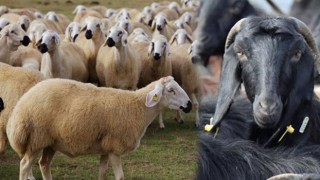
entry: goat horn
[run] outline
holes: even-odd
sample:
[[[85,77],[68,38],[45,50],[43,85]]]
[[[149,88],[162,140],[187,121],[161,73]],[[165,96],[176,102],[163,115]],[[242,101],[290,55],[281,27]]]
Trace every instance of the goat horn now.
[[[233,43],[236,33],[238,33],[240,31],[242,22],[245,20],[246,20],[246,18],[242,18],[244,19],[239,20],[231,29],[228,34],[228,35],[226,39],[225,49],[226,49]]]
[[[317,47],[314,39],[310,30],[305,23],[304,23],[296,18],[292,17],[290,17],[297,25],[298,29],[304,37],[308,45],[309,46],[314,57],[315,62],[316,74],[314,75],[318,76],[320,73],[320,58],[319,51]]]

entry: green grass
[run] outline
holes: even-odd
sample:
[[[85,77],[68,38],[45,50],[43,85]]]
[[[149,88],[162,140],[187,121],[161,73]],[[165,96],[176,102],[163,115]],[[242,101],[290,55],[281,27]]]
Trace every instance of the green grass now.
[[[185,124],[180,124],[173,120],[175,113],[172,111],[167,111],[164,115],[166,128],[160,130],[157,119],[149,126],[144,137],[142,139],[140,147],[123,158],[122,163],[124,170],[125,179],[140,180],[167,180],[173,180],[194,179],[196,170],[196,146],[197,132],[194,126],[194,113],[184,114]],[[52,174],[54,179],[81,179],[85,180],[98,178],[99,155],[80,156],[75,158],[71,158],[57,152],[52,163]],[[0,158],[0,180],[7,180],[18,179],[19,165],[19,159],[16,153],[9,148],[5,155]],[[34,162],[33,172],[36,179],[42,179],[40,171],[37,162]],[[113,171],[109,167],[107,175],[109,179],[114,179]]]

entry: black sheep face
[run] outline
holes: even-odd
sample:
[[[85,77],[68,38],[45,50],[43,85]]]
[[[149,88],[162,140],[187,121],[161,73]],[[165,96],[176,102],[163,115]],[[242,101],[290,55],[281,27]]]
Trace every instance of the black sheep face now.
[[[293,22],[284,18],[250,18],[241,24],[241,29],[235,36],[232,42],[225,52],[220,89],[220,105],[218,101],[217,108],[221,105],[225,108],[230,105],[231,101],[223,100],[226,97],[233,96],[238,89],[241,82],[243,82],[248,97],[253,104],[253,113],[256,123],[263,128],[272,128],[278,125],[280,120],[292,116],[304,102],[311,101],[313,92],[314,60],[309,47],[304,37],[298,30]]]

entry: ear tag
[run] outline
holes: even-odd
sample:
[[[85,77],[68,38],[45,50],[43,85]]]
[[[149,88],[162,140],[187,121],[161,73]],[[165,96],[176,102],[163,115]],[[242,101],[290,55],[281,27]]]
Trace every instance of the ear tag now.
[[[158,95],[156,94],[154,94],[152,98],[152,101],[158,101]]]
[[[304,133],[304,132],[309,120],[309,117],[306,116],[303,121],[299,130],[300,133]]]

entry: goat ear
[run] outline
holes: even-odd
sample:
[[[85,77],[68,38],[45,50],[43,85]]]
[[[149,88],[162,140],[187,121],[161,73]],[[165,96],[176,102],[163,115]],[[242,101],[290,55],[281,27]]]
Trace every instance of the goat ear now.
[[[229,108],[232,102],[234,97],[240,86],[241,82],[241,74],[240,63],[238,59],[237,60],[236,55],[233,49],[233,43],[226,51],[224,55],[224,59],[222,69],[220,84],[219,90],[218,99],[216,106],[216,110],[213,119],[210,120],[210,124],[213,125],[217,125],[223,117]]]
[[[148,48],[148,56],[150,56],[154,50],[154,44],[155,43],[151,42]]]
[[[169,42],[169,44],[171,44],[172,45],[174,41],[175,41],[177,36],[177,32],[175,32],[173,36],[171,38]]]
[[[127,41],[128,33],[125,31],[124,31],[122,36],[121,39],[122,46],[126,46],[127,45]]]
[[[152,91],[150,91],[147,95],[145,105],[148,107],[153,107],[159,103],[161,99],[163,92],[164,86],[161,84],[157,85],[156,86]]]

